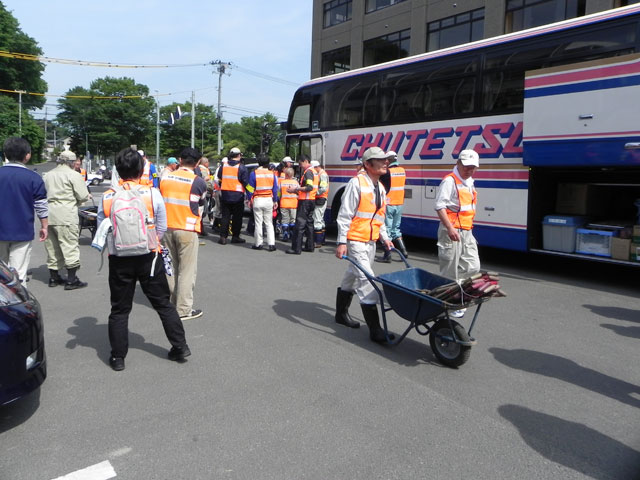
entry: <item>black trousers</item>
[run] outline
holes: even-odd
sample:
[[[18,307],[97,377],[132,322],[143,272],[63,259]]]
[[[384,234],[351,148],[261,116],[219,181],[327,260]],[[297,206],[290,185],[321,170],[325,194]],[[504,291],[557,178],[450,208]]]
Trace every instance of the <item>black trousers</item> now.
[[[157,256],[153,277],[151,273],[155,252],[140,256],[120,257],[113,255],[109,255],[109,281],[111,308],[111,313],[108,320],[108,329],[112,356],[125,358],[128,351],[128,321],[132,306],[137,281],[139,281],[143,292],[160,317],[167,338],[172,346],[182,348],[186,346],[185,333],[183,325],[174,305],[170,301],[170,292],[161,255]]]
[[[227,238],[228,234],[230,219],[232,222],[232,236],[236,238],[240,236],[243,221],[244,205],[243,201],[232,203],[221,201],[221,212],[222,216],[221,221],[221,237]]]
[[[302,249],[302,245],[303,237],[306,232],[306,241],[305,248],[309,250],[313,251],[314,247],[313,213],[315,208],[315,204],[314,200],[299,200],[297,209],[295,225],[292,236],[292,249],[299,253]]]

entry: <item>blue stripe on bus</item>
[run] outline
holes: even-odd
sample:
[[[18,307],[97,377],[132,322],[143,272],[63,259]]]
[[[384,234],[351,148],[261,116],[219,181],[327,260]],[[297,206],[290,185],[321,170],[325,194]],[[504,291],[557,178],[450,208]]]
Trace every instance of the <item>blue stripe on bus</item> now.
[[[523,230],[477,225],[473,229],[473,234],[481,247],[489,247],[506,249],[520,251],[527,251],[527,232]],[[402,217],[401,229],[402,233],[409,236],[417,236],[431,239],[435,242],[437,238],[437,233],[439,222],[434,220],[420,219],[406,217]]]
[[[590,91],[616,88],[640,85],[640,75],[634,75],[625,77],[611,78],[579,83],[573,83],[548,87],[525,90],[525,98],[532,98]]]
[[[528,189],[528,181],[513,181],[505,180],[507,181],[485,180],[475,180],[476,187],[481,188],[513,189]],[[439,186],[441,182],[441,179],[407,179],[406,184],[414,186]],[[352,177],[330,177],[330,182],[341,183],[347,183]]]
[[[524,141],[523,161],[526,166],[578,166],[582,167],[605,166],[623,166],[628,167],[640,165],[640,150],[625,150],[625,144],[631,142],[640,142],[640,137],[627,137],[623,138],[595,138],[568,140],[540,141]]]

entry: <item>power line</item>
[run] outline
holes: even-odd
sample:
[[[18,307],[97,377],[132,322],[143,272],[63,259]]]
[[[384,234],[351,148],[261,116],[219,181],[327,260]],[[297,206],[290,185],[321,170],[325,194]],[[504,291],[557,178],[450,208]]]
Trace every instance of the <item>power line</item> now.
[[[130,68],[135,69],[156,68],[171,68],[198,67],[208,66],[208,63],[184,64],[166,64],[162,65],[140,64],[117,63],[76,60],[64,59],[21,53],[4,51],[0,50],[0,57],[12,58],[16,59],[49,63],[57,63],[61,64],[85,66],[109,68]]]

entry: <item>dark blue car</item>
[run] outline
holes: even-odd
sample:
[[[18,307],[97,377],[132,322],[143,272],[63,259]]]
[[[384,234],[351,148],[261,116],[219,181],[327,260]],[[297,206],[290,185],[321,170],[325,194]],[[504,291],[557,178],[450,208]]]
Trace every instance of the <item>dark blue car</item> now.
[[[43,325],[40,305],[36,298],[22,286],[15,273],[4,263],[0,260],[0,405],[4,405],[18,399],[35,390],[43,383],[46,377],[46,358],[44,344]]]

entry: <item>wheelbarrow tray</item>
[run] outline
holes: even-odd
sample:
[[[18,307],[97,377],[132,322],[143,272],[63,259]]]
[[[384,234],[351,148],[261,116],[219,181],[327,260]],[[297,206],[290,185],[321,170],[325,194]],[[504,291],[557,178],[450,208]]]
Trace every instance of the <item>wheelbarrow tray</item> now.
[[[455,281],[444,277],[433,274],[418,268],[409,268],[403,270],[379,275],[375,278],[382,284],[386,300],[393,311],[404,319],[421,323],[434,319],[448,309],[462,307],[451,304],[422,293],[416,290],[429,290]]]

